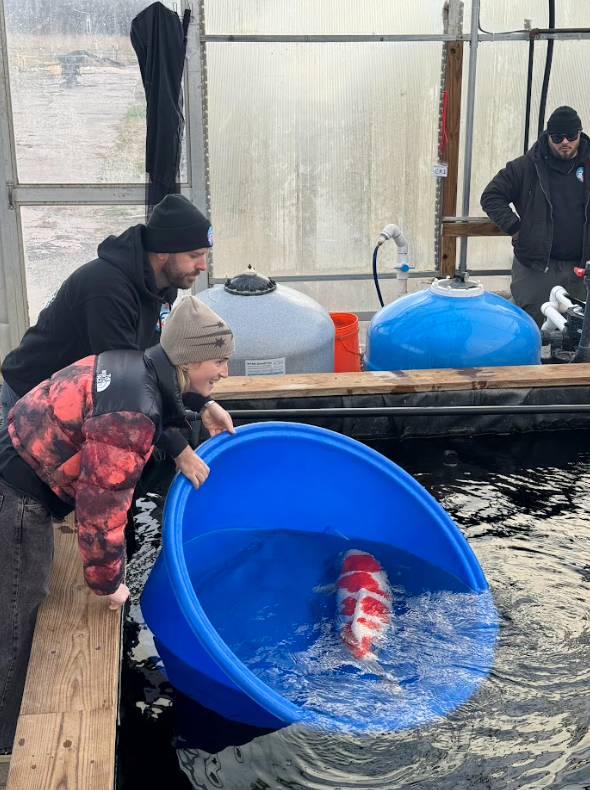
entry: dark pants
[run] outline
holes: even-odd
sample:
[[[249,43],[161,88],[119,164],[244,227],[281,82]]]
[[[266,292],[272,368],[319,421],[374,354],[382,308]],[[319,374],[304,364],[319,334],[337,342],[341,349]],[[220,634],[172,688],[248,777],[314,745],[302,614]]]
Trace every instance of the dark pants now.
[[[0,479],[0,753],[11,752],[23,692],[38,608],[48,593],[48,582],[53,559],[53,524],[51,515],[42,504],[17,492]]]
[[[512,269],[511,291],[514,302],[532,317],[539,327],[544,322],[545,318],[541,312],[541,305],[549,301],[551,289],[560,284],[571,296],[586,301],[586,290],[583,277],[578,277],[573,270],[575,266],[580,267],[580,262],[549,260],[547,272],[540,272],[525,266],[514,257]]]
[[[0,396],[2,415],[2,421],[0,425],[3,425],[7,422],[8,414],[12,408],[20,398],[14,391],[6,381],[3,381]]]

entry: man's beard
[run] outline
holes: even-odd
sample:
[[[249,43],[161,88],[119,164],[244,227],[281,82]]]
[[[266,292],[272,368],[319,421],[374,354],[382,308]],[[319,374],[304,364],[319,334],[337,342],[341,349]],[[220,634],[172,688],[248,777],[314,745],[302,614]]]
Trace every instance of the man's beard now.
[[[194,277],[193,276],[181,271],[177,265],[176,254],[170,253],[168,258],[162,268],[162,273],[165,275],[170,287],[181,289],[188,289],[194,281]]]
[[[557,158],[564,160],[568,160],[574,158],[577,153],[577,149],[574,149],[570,151],[560,151],[554,152]]]

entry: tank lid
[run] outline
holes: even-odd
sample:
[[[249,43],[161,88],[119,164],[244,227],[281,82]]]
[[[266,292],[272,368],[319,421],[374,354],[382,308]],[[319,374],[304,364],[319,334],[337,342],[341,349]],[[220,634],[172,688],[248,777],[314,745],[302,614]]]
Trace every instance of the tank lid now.
[[[470,280],[468,272],[460,272],[453,278],[448,277],[443,280],[434,280],[430,288],[431,292],[441,295],[451,297],[466,297],[479,296],[483,294],[485,290],[480,281]]]
[[[245,296],[262,295],[273,292],[277,288],[276,281],[259,274],[250,264],[245,271],[226,281],[224,288],[227,292],[236,295]]]

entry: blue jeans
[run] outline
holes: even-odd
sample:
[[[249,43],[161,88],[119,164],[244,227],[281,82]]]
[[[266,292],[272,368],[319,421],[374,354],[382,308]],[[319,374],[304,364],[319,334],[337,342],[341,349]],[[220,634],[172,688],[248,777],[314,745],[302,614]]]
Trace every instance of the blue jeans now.
[[[6,381],[3,381],[0,396],[2,412],[2,420],[1,425],[6,424],[8,417],[8,413],[20,398],[14,391]]]
[[[11,752],[25,681],[34,630],[39,606],[48,594],[48,582],[53,559],[53,520],[45,506],[35,500],[17,492],[0,479],[0,753]]]

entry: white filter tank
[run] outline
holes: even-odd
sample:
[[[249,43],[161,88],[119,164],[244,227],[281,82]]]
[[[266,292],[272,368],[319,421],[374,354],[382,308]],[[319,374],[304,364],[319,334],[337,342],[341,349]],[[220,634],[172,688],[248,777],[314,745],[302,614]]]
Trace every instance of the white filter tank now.
[[[219,315],[232,329],[237,349],[229,362],[229,375],[255,375],[333,372],[335,326],[329,313],[313,299],[291,288],[279,285],[250,268],[229,280],[225,284],[196,294],[198,298]]]

